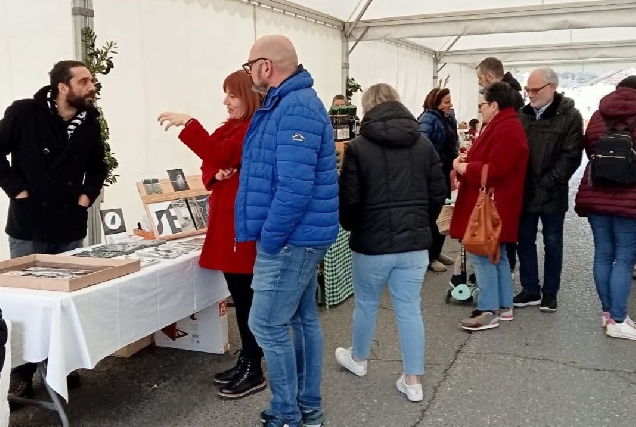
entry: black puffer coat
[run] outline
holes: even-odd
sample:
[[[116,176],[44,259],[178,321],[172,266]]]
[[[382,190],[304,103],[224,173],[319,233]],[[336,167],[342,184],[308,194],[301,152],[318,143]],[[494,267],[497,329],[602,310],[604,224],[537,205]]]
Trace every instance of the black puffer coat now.
[[[523,108],[518,114],[527,135],[530,156],[528,165],[524,197],[524,211],[539,213],[565,213],[568,209],[568,185],[571,177],[581,164],[583,147],[583,120],[581,114],[576,108],[573,100],[560,94],[555,94],[555,98],[538,121],[534,109],[529,105]]]
[[[353,251],[368,255],[376,255],[426,250],[433,244],[428,217],[436,218],[446,198],[446,186],[438,155],[431,142],[421,135],[417,120],[400,102],[385,102],[371,109],[364,117],[361,128],[361,135],[350,142],[346,147],[340,179],[340,221],[343,228],[351,231],[350,246]]]

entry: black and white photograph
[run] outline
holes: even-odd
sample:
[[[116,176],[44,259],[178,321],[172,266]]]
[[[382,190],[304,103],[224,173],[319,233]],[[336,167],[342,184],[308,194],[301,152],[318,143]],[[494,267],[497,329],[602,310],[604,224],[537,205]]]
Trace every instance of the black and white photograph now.
[[[106,237],[116,235],[126,235],[126,227],[123,215],[123,212],[121,208],[111,209],[100,210],[100,215],[102,223],[103,230]]]
[[[0,274],[6,276],[36,277],[40,278],[59,279],[70,279],[79,277],[91,273],[91,270],[74,269],[50,267],[41,267],[33,266],[22,270],[12,270],[1,273]]]
[[[197,205],[202,216],[202,219],[206,228],[209,220],[209,195],[205,194],[207,195],[203,195],[197,196],[195,197]]]
[[[167,170],[168,175],[173,188],[175,192],[185,191],[190,189],[188,184],[185,178],[185,175],[182,169],[173,169],[171,170]]]
[[[147,195],[158,194],[162,194],[163,192],[162,188],[160,184],[159,179],[155,178],[149,178],[147,179],[143,179],[142,182]]]
[[[204,220],[204,217],[200,207],[195,197],[191,197],[186,199],[186,204],[187,202],[196,229],[199,230],[205,229],[207,226],[207,221]]]
[[[180,199],[172,201],[172,207],[178,219],[182,232],[187,232],[194,231],[197,229],[194,222],[192,213],[185,199]]]

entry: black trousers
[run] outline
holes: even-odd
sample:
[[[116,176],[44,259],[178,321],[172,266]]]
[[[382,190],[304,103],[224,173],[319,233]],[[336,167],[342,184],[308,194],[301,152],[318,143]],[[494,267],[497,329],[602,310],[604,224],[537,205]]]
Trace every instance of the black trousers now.
[[[436,260],[440,255],[445,242],[446,236],[439,233],[439,230],[436,223],[437,215],[431,215],[430,222],[430,228],[431,230],[433,243],[429,251],[429,264]],[[449,164],[448,160],[443,162],[442,167],[446,185],[447,198],[450,199],[451,195],[451,185],[450,174],[452,170],[452,159]]]
[[[509,259],[510,266],[511,272],[514,272],[515,266],[516,268],[517,254],[517,244],[515,243],[506,243],[505,245],[508,259]]]
[[[228,288],[234,303],[238,327],[241,339],[243,353],[245,358],[259,364],[263,356],[262,350],[258,345],[254,336],[250,330],[248,324],[249,315],[252,303],[253,293],[251,286],[253,274],[224,273]]]

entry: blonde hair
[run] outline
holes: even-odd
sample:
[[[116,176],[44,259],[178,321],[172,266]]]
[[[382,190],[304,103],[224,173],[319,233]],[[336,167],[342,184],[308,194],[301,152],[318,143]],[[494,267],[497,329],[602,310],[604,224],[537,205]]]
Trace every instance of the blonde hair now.
[[[362,99],[362,106],[364,115],[377,105],[390,101],[400,101],[398,93],[391,85],[384,83],[381,83],[370,86],[364,93]]]

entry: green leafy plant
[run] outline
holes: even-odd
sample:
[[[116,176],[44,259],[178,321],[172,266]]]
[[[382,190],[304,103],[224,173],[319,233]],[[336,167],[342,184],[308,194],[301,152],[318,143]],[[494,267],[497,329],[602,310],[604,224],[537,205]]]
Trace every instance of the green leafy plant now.
[[[117,46],[116,42],[108,41],[101,47],[96,47],[96,36],[93,30],[89,27],[82,28],[82,39],[85,51],[84,56],[84,61],[88,68],[95,78],[96,95],[98,100],[101,92],[102,86],[97,77],[99,75],[103,76],[109,74],[114,67],[113,60],[113,56],[117,54]],[[114,173],[119,164],[112,151],[108,142],[110,135],[108,125],[104,117],[103,110],[97,105],[96,107],[100,113],[99,120],[101,128],[101,135],[105,148],[105,161],[108,173],[105,182],[105,186],[116,183],[118,175]]]
[[[349,104],[353,95],[354,94],[358,92],[362,92],[362,88],[360,84],[357,83],[353,77],[348,77],[347,79],[346,90],[346,97]]]

